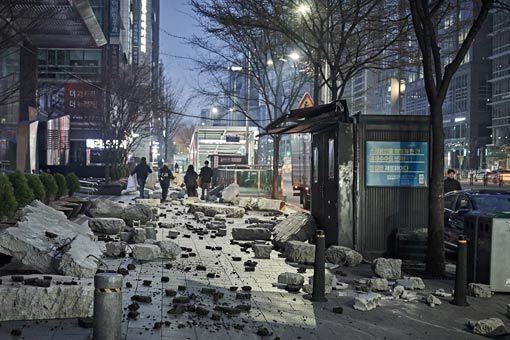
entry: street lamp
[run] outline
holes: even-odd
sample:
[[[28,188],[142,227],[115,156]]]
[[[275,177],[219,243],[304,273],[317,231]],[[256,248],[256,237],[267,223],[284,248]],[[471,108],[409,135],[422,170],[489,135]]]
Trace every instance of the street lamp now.
[[[296,61],[299,60],[300,56],[297,52],[291,52],[293,53],[289,54],[289,56],[292,60]]]
[[[297,8],[297,12],[302,15],[305,15],[311,11],[310,6],[306,4],[302,4]]]

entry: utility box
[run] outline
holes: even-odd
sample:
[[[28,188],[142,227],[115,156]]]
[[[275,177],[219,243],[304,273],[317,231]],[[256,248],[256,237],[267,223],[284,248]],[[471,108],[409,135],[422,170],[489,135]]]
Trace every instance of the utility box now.
[[[489,214],[485,214],[473,212],[465,216],[464,230],[468,240],[468,282],[487,284],[491,286],[492,291],[499,292],[510,292],[510,267],[507,262],[510,257],[510,213]]]

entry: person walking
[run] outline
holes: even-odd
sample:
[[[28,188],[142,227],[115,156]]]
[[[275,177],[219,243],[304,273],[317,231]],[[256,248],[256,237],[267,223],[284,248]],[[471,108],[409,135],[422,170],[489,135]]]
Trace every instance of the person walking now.
[[[131,174],[131,175],[135,175],[136,174],[139,187],[140,194],[140,198],[144,198],[144,193],[145,185],[148,175],[153,172],[152,171],[148,165],[145,157],[142,157],[140,162],[135,168]]]
[[[459,181],[455,179],[456,172],[452,169],[448,169],[447,173],[447,177],[444,181],[444,192],[445,194],[452,191],[462,190],[461,186]]]
[[[179,173],[179,164],[176,162],[174,166],[174,169],[176,173]]]
[[[206,161],[204,163],[204,167],[201,168],[199,177],[200,177],[201,196],[202,201],[203,199],[204,201],[207,196],[205,195],[206,189],[208,193],[210,187],[213,174],[213,173],[212,169],[208,166],[210,162]]]
[[[159,179],[160,185],[162,189],[162,196],[161,203],[165,202],[167,198],[170,181],[174,179],[175,178],[167,164],[164,164],[159,171]]]
[[[197,189],[198,185],[197,181],[198,179],[198,175],[195,171],[193,165],[189,165],[185,175],[184,178],[184,182],[186,186],[188,197],[196,197],[198,196]]]

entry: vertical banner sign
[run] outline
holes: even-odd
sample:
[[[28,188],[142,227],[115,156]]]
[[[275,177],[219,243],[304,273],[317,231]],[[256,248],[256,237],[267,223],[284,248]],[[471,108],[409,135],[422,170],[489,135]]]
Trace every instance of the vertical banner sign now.
[[[428,142],[404,142],[402,141],[388,142],[366,141],[366,186],[371,187],[427,187],[429,178],[428,170],[429,166],[428,161]]]
[[[109,23],[110,29],[110,37],[119,37],[120,35],[121,22],[120,21],[120,0],[111,0],[109,1],[110,5],[110,19]]]
[[[132,58],[133,64],[137,65],[139,62],[139,54],[141,38],[141,0],[134,0],[133,13],[133,26],[132,49]]]

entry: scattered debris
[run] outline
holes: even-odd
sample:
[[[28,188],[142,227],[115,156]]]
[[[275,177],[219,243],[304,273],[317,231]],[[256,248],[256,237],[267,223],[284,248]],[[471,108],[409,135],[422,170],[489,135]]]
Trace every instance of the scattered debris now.
[[[485,336],[490,337],[494,337],[507,334],[508,332],[502,320],[498,318],[490,318],[488,319],[484,319],[476,321],[472,321],[469,323],[473,330],[473,333],[476,334]]]
[[[152,220],[154,216],[154,212],[150,206],[143,204],[136,204],[132,205],[129,205],[123,209],[120,217],[125,221],[128,226],[133,226],[133,221],[139,220],[142,225],[147,222]]]
[[[429,305],[431,307],[435,307],[437,305],[441,305],[442,301],[433,295],[431,294],[426,297],[426,301]]]
[[[372,270],[377,276],[391,280],[395,280],[401,278],[401,270],[402,260],[398,259],[378,258],[372,261]]]
[[[137,244],[133,246],[133,258],[140,260],[149,261],[154,260],[160,257],[162,252],[161,253],[161,249],[158,245],[146,244]]]
[[[373,279],[368,279],[367,282],[367,286],[370,291],[378,292],[387,291],[389,290],[388,280],[383,278],[377,278]]]
[[[326,260],[333,264],[351,266],[356,266],[360,264],[363,260],[363,256],[356,251],[347,247],[339,246],[331,246],[325,251]]]
[[[468,286],[468,294],[475,297],[484,298],[491,298],[492,296],[492,291],[490,285],[475,283],[469,283]]]
[[[315,245],[299,241],[290,241],[285,244],[284,256],[289,262],[294,262],[306,264],[313,264],[315,260]]]
[[[295,273],[285,272],[287,273],[282,273],[278,275],[278,283],[283,284],[297,286],[302,286],[304,283],[304,278],[302,275]]]
[[[402,286],[398,285],[393,288],[392,295],[395,299],[397,299],[401,298],[405,291],[405,288]]]
[[[166,240],[165,241],[161,241],[157,242],[157,246],[160,248],[162,257],[168,259],[176,259],[181,253],[181,249],[178,244],[172,241]]]
[[[114,235],[118,234],[123,231],[126,226],[125,220],[118,218],[108,218],[102,217],[104,218],[93,218],[89,219],[88,224],[92,231],[105,234]]]
[[[211,203],[191,203],[189,206],[189,213],[202,212],[206,216],[212,217],[218,214],[223,214],[228,217],[237,218],[243,218],[245,211],[243,208]]]
[[[382,297],[380,294],[374,293],[368,293],[364,294],[359,294],[359,295],[355,297],[353,308],[357,310],[364,311],[369,311],[374,309],[379,306],[381,306]]]
[[[433,294],[437,296],[447,298],[452,297],[452,294],[451,293],[447,293],[441,288],[442,289],[437,289]]]
[[[254,240],[271,240],[271,233],[268,229],[262,228],[232,228],[232,238],[235,240],[251,241]]]
[[[111,257],[124,257],[126,253],[126,244],[122,242],[111,242],[106,244],[106,256]]]
[[[421,290],[425,289],[425,285],[423,281],[420,277],[410,277],[404,276],[403,278],[396,281],[397,285],[401,285],[402,286],[406,289],[413,290]]]
[[[287,242],[292,241],[306,241],[312,238],[316,229],[315,219],[310,215],[302,213],[295,213],[290,215],[275,226],[273,233],[273,242],[279,249],[284,249]]]
[[[255,255],[255,258],[268,259],[270,259],[270,255],[272,250],[272,245],[258,244],[254,244],[252,247],[252,249]]]

